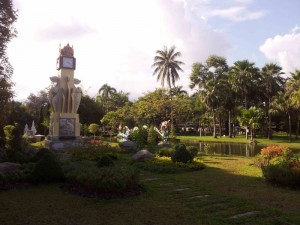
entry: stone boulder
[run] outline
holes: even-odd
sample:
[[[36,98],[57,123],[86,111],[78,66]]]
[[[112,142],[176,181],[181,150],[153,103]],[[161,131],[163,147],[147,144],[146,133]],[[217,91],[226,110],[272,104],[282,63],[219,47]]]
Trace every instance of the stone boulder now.
[[[139,151],[132,156],[132,159],[135,161],[144,161],[146,159],[150,159],[154,157],[154,155],[150,152],[147,150],[141,150]]]
[[[136,143],[133,142],[129,140],[125,141],[124,141],[120,143],[119,144],[120,147],[125,150],[135,150],[137,147]]]
[[[15,172],[20,170],[21,168],[21,164],[17,163],[7,162],[3,162],[5,163],[0,163],[0,173],[4,174],[9,173]]]
[[[170,144],[166,142],[162,142],[158,144],[158,147],[161,148],[166,147],[167,148],[171,148],[172,147],[171,144]]]

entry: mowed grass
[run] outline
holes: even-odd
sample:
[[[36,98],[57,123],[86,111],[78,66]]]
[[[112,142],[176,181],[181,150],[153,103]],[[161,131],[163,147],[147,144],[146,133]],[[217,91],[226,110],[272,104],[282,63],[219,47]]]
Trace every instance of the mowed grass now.
[[[253,158],[225,156],[203,156],[202,159],[206,166],[204,170],[193,172],[188,172],[173,174],[157,174],[141,171],[141,180],[147,191],[142,195],[125,199],[101,200],[86,198],[62,192],[59,184],[43,185],[16,190],[0,192],[0,225],[7,225],[25,224],[32,225],[54,224],[79,225],[87,224],[92,225],[97,224],[114,225],[177,225],[209,224],[213,225],[234,224],[259,224],[263,225],[274,224],[300,224],[300,191],[281,188],[271,186],[264,181],[260,169],[252,165]]]
[[[249,139],[247,140],[244,135],[239,135],[230,139],[228,136],[224,136],[216,138],[212,136],[178,136],[177,138],[181,140],[182,141],[188,141],[197,142],[201,141],[214,142],[220,142],[241,143],[249,143]],[[286,145],[284,146],[290,147],[294,149],[300,149],[300,138],[299,136],[297,141],[295,138],[295,136],[293,136],[292,142],[289,142],[288,137],[286,136],[279,136],[274,135],[272,141],[267,138],[262,137],[258,136],[255,140],[257,144],[262,145]]]

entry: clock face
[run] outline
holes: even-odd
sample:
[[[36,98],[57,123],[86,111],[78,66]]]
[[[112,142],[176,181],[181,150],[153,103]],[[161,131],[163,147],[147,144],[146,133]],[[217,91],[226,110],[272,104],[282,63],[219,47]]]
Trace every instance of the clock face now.
[[[62,60],[62,67],[65,68],[69,68],[74,69],[74,58],[67,57],[63,57]]]

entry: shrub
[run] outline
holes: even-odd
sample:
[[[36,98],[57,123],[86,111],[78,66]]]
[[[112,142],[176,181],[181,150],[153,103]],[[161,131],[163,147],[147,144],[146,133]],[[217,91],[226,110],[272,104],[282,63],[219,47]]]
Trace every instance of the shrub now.
[[[191,171],[200,170],[204,168],[204,164],[199,160],[196,160],[190,163],[185,163],[179,162],[173,163],[170,158],[171,157],[156,157],[152,159],[145,160],[145,162],[138,162],[134,163],[134,165],[141,169],[157,173],[174,173],[187,171]]]
[[[268,146],[262,149],[261,150],[260,154],[264,157],[268,159],[271,159],[275,157],[286,155],[286,156],[291,155],[291,151],[286,147],[284,146]]]
[[[147,145],[147,141],[148,133],[147,129],[140,127],[140,128],[134,131],[129,135],[128,139],[132,141],[137,144],[137,149],[141,149],[145,146]]]
[[[158,141],[158,137],[153,125],[151,125],[148,132],[147,141],[148,146],[154,146],[156,145]]]
[[[274,184],[282,186],[286,186],[296,188],[300,188],[300,160],[298,159],[289,160],[287,157],[281,156],[282,157],[277,157],[271,160],[269,164],[267,166],[263,166],[262,169],[263,174],[266,180]]]
[[[193,158],[193,157],[188,150],[187,150],[185,145],[183,144],[179,144],[175,146],[175,150],[171,157],[172,161],[175,162],[180,162],[185,163],[192,162]]]
[[[160,157],[171,157],[172,155],[173,153],[174,155],[174,149],[166,147],[163,147],[159,149],[157,153]]]
[[[288,158],[292,156],[293,154],[291,150],[284,146],[279,146],[279,145],[277,146],[268,146],[262,149],[261,150],[260,154],[255,157],[254,161],[254,165],[261,168],[262,167],[268,165],[270,160],[274,159],[274,158],[283,156]]]
[[[4,127],[4,131],[6,140],[6,146],[8,150],[13,151],[21,151],[24,143],[23,142],[22,135],[20,131],[19,125],[16,122],[15,126],[12,125],[8,125]]]
[[[105,155],[109,155],[111,158],[116,159],[117,159],[117,151],[119,150],[118,147],[113,147],[108,144],[102,144],[96,145],[90,144],[86,144],[82,146],[82,147],[74,149],[67,150],[66,153],[71,154],[72,154],[74,160],[85,160],[83,159],[90,160],[97,160],[103,156]]]
[[[111,157],[107,155],[102,156],[97,162],[97,165],[99,168],[104,167],[109,167],[114,165],[114,163]]]
[[[93,193],[119,193],[129,189],[136,189],[139,185],[139,177],[138,171],[133,168],[128,166],[124,167],[120,167],[116,166],[112,167],[103,167],[100,169],[95,166],[86,166],[85,163],[75,163],[70,165],[66,172],[67,186],[77,190],[85,192],[86,194]]]
[[[34,162],[35,162],[39,161],[42,157],[46,155],[50,155],[55,158],[55,156],[53,152],[46,148],[42,148],[37,152],[36,153],[32,158],[31,161]]]
[[[195,146],[187,146],[187,149],[194,158],[196,156],[198,152],[198,148]]]
[[[45,154],[37,163],[35,167],[32,172],[31,176],[33,183],[53,182],[59,182],[64,180],[64,174],[62,169],[59,163],[53,156],[49,154]]]

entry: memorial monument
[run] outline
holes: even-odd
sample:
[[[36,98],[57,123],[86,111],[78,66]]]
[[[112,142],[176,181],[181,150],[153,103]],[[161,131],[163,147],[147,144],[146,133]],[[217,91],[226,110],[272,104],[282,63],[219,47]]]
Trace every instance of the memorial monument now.
[[[52,85],[49,91],[49,101],[51,106],[51,110],[49,129],[49,136],[45,142],[45,146],[51,149],[66,149],[81,145],[82,142],[80,134],[79,114],[77,114],[81,99],[82,93],[80,87],[76,87],[81,81],[75,78],[74,77],[74,72],[76,68],[76,59],[74,56],[74,52],[73,48],[68,44],[64,47],[59,49],[59,56],[57,60],[57,65],[58,75],[50,78]]]

